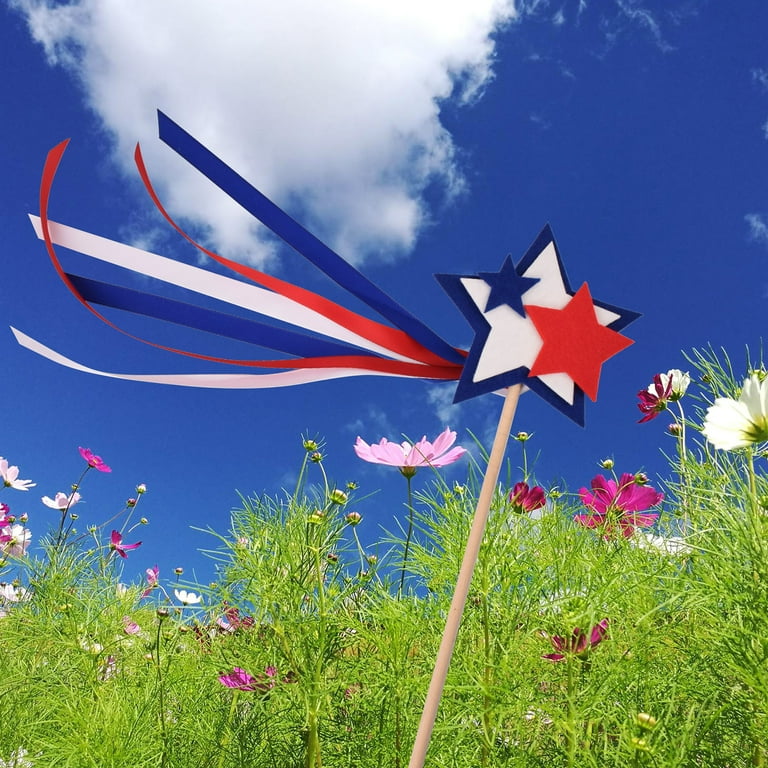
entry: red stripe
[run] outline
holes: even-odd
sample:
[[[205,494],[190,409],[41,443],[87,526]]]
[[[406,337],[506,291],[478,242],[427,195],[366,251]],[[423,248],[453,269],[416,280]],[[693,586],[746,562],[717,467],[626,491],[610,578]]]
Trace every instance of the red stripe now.
[[[145,166],[139,144],[137,144],[134,157],[141,178],[151,198],[160,212],[174,229],[196,248],[224,266],[260,285],[301,304],[345,327],[354,331],[370,341],[406,357],[426,363],[440,365],[453,365],[420,344],[404,332],[369,319],[351,311],[319,295],[240,263],[232,261],[209,250],[192,239],[170,216],[162,204],[154,189]]]
[[[119,327],[95,309],[77,290],[64,270],[57,256],[51,236],[48,215],[48,208],[53,181],[69,140],[64,140],[48,152],[43,171],[40,189],[40,219],[44,242],[51,261],[58,275],[78,301],[100,320],[115,330],[137,341],[165,351],[211,362],[256,367],[288,369],[309,368],[354,368],[414,377],[454,380],[459,378],[461,367],[452,364],[438,365],[424,365],[359,355],[315,357],[277,360],[238,360],[205,355],[159,344],[137,336]]]

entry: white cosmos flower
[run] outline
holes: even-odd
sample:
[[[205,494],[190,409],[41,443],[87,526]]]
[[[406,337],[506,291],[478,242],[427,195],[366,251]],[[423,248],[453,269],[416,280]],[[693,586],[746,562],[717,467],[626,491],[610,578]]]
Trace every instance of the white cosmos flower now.
[[[660,373],[659,375],[662,387],[662,391],[666,391],[667,384],[671,380],[671,389],[669,399],[673,401],[679,400],[686,392],[691,380],[689,372],[684,372],[678,369],[672,369],[665,373]],[[654,382],[648,387],[648,391],[652,394],[657,394]]]
[[[768,440],[768,378],[761,381],[759,374],[752,374],[745,382],[739,399],[719,398],[707,410],[702,431],[706,439],[718,449],[732,450]]]
[[[180,590],[174,589],[174,593],[177,599],[184,605],[191,605],[200,603],[203,597],[193,592],[188,592],[185,590]]]

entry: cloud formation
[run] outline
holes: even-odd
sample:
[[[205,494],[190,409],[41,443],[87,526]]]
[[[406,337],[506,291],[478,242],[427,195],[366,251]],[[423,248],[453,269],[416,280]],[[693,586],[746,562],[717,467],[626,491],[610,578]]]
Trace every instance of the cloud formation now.
[[[334,3],[314,3],[303,0],[229,0],[214,3],[207,0],[74,0],[66,5],[48,0],[9,0],[26,18],[32,38],[42,45],[50,64],[65,67],[80,80],[87,102],[114,139],[116,162],[132,175],[132,148],[139,139],[152,177],[173,214],[204,225],[208,240],[229,255],[261,262],[270,249],[249,217],[156,140],[155,108],[160,108],[268,195],[355,262],[373,254],[386,257],[409,250],[428,217],[423,194],[434,183],[450,198],[463,186],[452,137],[440,120],[440,103],[447,98],[464,104],[478,97],[492,77],[494,33],[515,17],[514,0],[344,0]]]
[[[748,226],[750,239],[764,244],[768,246],[768,217],[762,214],[756,213],[751,213],[744,216]]]

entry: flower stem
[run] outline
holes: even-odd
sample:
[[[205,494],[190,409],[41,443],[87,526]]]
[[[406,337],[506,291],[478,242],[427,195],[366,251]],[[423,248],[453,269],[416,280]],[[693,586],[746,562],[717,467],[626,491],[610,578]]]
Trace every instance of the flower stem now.
[[[222,768],[225,759],[226,749],[231,739],[232,731],[232,725],[235,715],[238,696],[240,691],[234,688],[232,695],[232,699],[224,731],[219,748],[219,758],[217,764],[217,768]]]
[[[412,477],[406,474],[407,488],[408,526],[401,569],[401,575],[398,590],[398,596],[400,596],[403,590],[406,566],[409,554],[409,550],[413,527],[413,520],[414,512],[412,502]]]

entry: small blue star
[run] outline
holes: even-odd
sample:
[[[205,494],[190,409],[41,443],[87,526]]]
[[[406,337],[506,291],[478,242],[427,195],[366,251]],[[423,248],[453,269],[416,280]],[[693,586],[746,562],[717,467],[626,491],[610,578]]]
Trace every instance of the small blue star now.
[[[539,281],[539,278],[529,278],[521,276],[517,271],[509,254],[498,273],[480,272],[479,276],[490,286],[491,290],[484,312],[487,312],[499,306],[506,304],[512,308],[520,317],[525,317],[522,299],[523,294]]]

